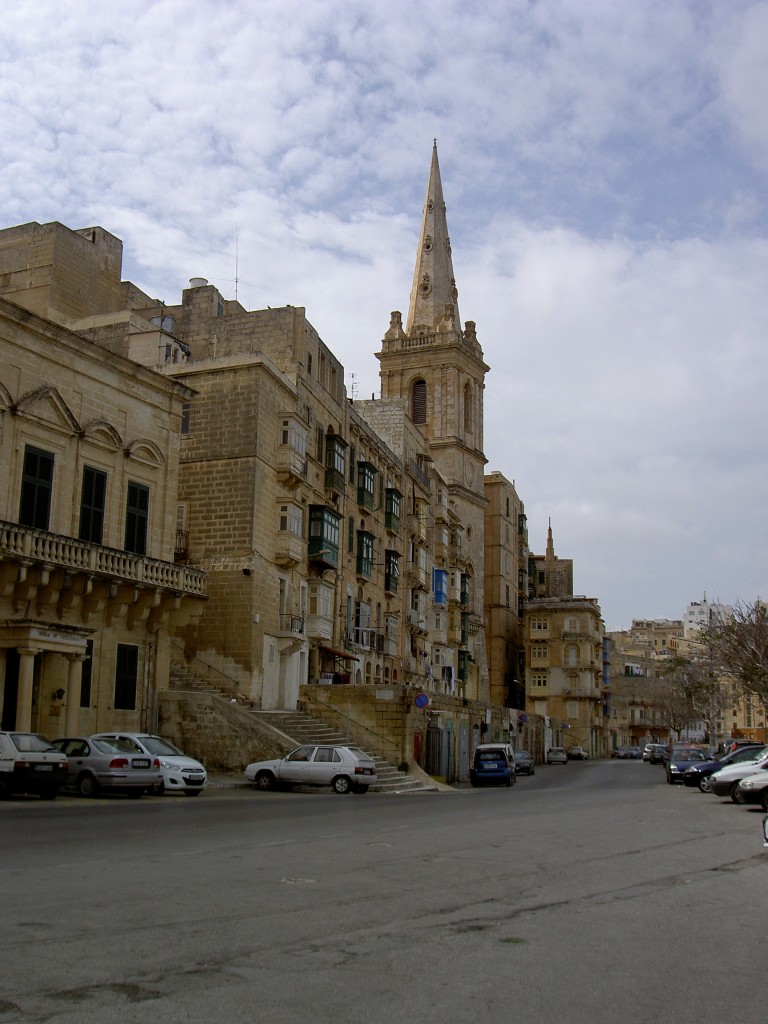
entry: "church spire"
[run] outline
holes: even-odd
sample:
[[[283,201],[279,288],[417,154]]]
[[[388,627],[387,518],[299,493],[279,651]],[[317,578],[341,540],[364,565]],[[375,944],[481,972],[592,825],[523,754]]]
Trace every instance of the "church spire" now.
[[[452,264],[451,252],[437,151],[437,142],[435,138],[433,148],[430,172],[406,326],[406,333],[410,336],[423,332],[431,334],[443,325],[442,330],[450,323],[461,335],[461,324],[458,308],[458,297]]]

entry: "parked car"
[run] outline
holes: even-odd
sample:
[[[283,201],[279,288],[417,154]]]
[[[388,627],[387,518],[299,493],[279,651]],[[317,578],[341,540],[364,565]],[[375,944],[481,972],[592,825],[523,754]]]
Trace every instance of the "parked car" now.
[[[768,747],[757,759],[725,766],[712,774],[709,779],[710,791],[720,797],[729,796],[735,803],[738,784],[748,776],[756,773],[764,768],[768,768]]]
[[[643,747],[642,758],[643,762],[656,763],[661,763],[663,758],[663,752],[666,744],[656,743],[648,743]],[[655,753],[658,759],[654,762],[653,756]]]
[[[764,811],[768,812],[768,763],[763,769],[742,779],[736,788],[736,802],[740,804],[759,804]]]
[[[35,794],[44,799],[54,799],[67,778],[67,760],[64,754],[42,735],[36,733],[4,731],[0,733],[0,795],[23,794]]]
[[[567,750],[567,758],[570,760],[588,760],[588,752],[583,748],[579,746],[572,747]]]
[[[535,766],[533,758],[528,751],[523,750],[515,752],[514,757],[516,775],[524,774],[530,776],[535,774]]]
[[[168,740],[156,735],[145,733],[101,733],[91,738],[111,741],[117,753],[147,755],[158,760],[162,778],[151,786],[152,792],[158,795],[164,792],[180,792],[187,796],[197,796],[207,785],[207,774],[203,765],[198,761],[186,755]]]
[[[615,748],[611,753],[612,757],[620,759],[640,759],[642,756],[642,749],[637,746],[629,746],[625,745]]]
[[[565,749],[561,747],[552,747],[547,750],[545,761],[548,764],[567,764],[568,759]]]
[[[515,782],[515,769],[514,754],[508,746],[500,744],[481,744],[476,749],[470,771],[470,782],[473,787],[490,784],[512,786]]]
[[[151,787],[162,783],[162,775],[158,758],[142,752],[120,750],[114,740],[79,737],[67,737],[52,741],[53,745],[66,755],[69,767],[66,786],[75,790],[82,796],[96,796],[102,789],[120,791],[134,797],[139,797]]]
[[[697,787],[703,792],[709,792],[709,779],[713,773],[730,764],[754,760],[760,753],[768,748],[760,744],[754,744],[750,746],[741,746],[734,749],[728,754],[719,759],[713,759],[700,763],[692,764],[685,772],[683,776],[683,784],[688,787]]]
[[[262,790],[274,789],[277,785],[290,786],[299,784],[314,786],[329,786],[337,793],[365,793],[377,780],[375,763],[369,755],[359,748],[342,745],[316,745],[310,744],[301,746],[292,751],[284,758],[250,763],[245,770],[245,777]]]
[[[682,784],[684,773],[696,762],[704,763],[708,760],[707,756],[702,750],[692,747],[688,747],[675,751],[666,767],[666,780],[668,784]]]

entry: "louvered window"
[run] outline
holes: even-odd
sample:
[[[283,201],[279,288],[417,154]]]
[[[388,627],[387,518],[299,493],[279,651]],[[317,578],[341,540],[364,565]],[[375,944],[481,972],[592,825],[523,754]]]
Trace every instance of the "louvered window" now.
[[[419,424],[426,423],[427,419],[427,393],[426,382],[423,380],[418,380],[413,384],[412,393],[412,416],[413,422]]]

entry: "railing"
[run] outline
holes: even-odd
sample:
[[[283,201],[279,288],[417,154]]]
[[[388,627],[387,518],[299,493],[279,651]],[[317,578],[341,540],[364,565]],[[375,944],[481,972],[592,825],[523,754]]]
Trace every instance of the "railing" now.
[[[281,612],[279,615],[279,627],[282,632],[290,632],[296,634],[304,634],[304,617]]]
[[[207,574],[202,570],[150,558],[7,522],[0,522],[0,554],[38,561],[47,565],[140,583],[204,597],[207,589]]]

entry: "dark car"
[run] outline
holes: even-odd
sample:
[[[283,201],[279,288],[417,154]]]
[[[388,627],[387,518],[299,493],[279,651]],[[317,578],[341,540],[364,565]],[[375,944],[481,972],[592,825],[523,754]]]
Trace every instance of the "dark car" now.
[[[670,759],[666,767],[666,781],[670,784],[677,784],[683,782],[684,773],[695,763],[703,763],[709,761],[707,756],[700,748],[686,747],[672,752]]]
[[[514,755],[515,769],[515,774],[523,774],[531,776],[535,774],[535,767],[533,759],[528,751],[516,751]]]
[[[709,792],[709,778],[716,771],[730,764],[754,760],[766,747],[761,744],[754,744],[749,746],[739,746],[721,758],[693,764],[686,770],[683,776],[683,782],[685,786],[698,788],[703,792]]]
[[[515,782],[515,774],[514,761],[510,759],[507,750],[503,744],[483,744],[478,747],[474,756],[473,764],[470,770],[470,782],[473,787],[485,785],[499,785],[512,786]]]

